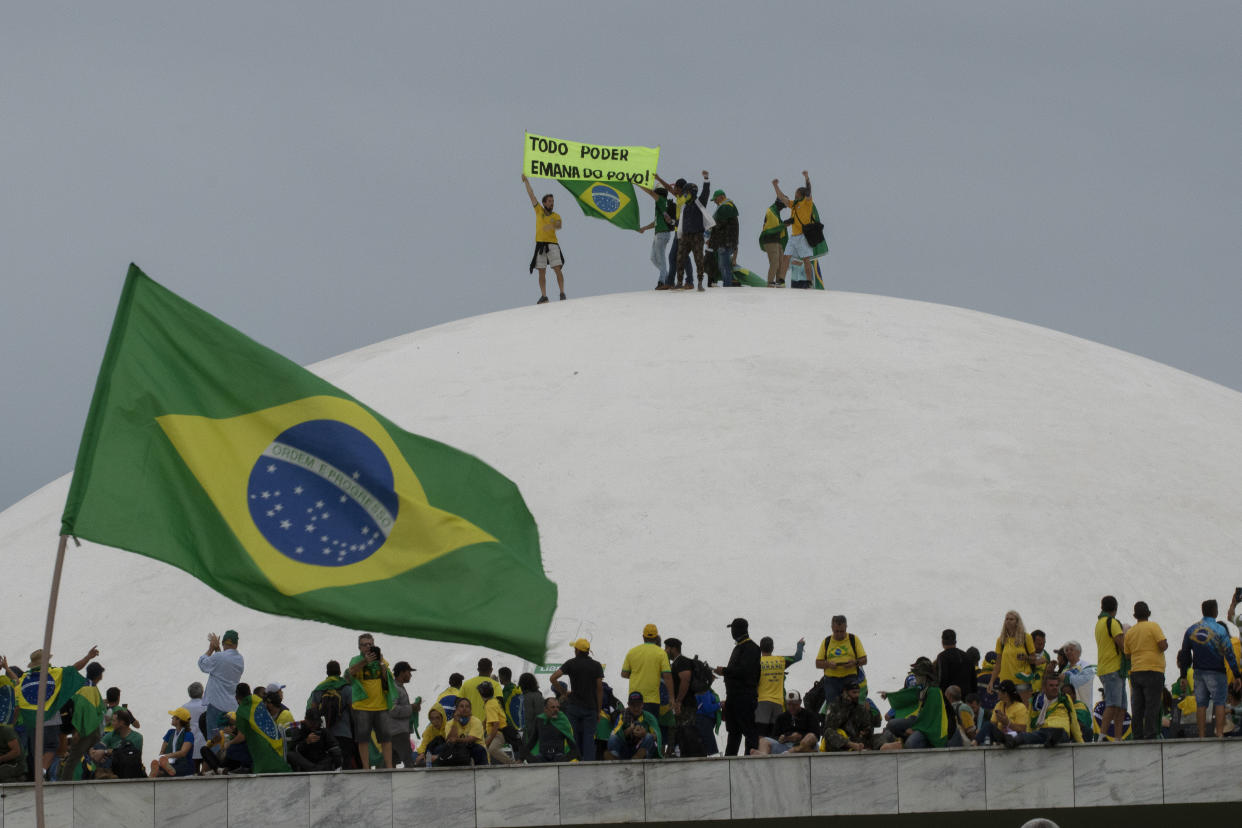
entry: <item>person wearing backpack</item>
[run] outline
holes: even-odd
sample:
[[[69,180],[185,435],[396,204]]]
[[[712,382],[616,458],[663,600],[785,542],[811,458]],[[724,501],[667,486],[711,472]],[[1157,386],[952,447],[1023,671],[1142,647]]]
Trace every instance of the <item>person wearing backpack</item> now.
[[[1119,742],[1128,703],[1125,675],[1122,662],[1124,647],[1124,628],[1115,618],[1118,608],[1117,598],[1107,594],[1101,600],[1101,609],[1095,628],[1095,638],[1098,650],[1097,661],[1097,674],[1102,686],[1104,707],[1100,728],[1103,740],[1110,734],[1114,734]]]
[[[112,729],[104,734],[100,742],[101,746],[91,750],[90,757],[97,767],[96,778],[141,778],[145,776],[142,754],[143,738],[141,733],[134,728],[135,720],[127,709],[119,708],[114,711],[112,718]]]
[[[861,685],[863,681],[859,668],[867,663],[867,654],[863,646],[852,633],[848,633],[847,620],[844,615],[834,615],[831,620],[831,635],[825,638],[817,654],[815,666],[823,670],[824,678],[823,694],[826,701],[831,703],[840,697],[844,689],[845,680],[852,678]]]

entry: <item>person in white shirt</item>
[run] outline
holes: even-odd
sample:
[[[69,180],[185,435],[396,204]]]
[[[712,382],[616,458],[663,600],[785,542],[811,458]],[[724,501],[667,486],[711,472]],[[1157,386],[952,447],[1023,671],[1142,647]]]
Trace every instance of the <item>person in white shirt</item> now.
[[[212,633],[208,633],[209,649],[198,660],[198,668],[209,676],[203,698],[207,706],[207,725],[209,732],[205,735],[209,739],[215,736],[219,729],[218,721],[220,716],[236,709],[235,691],[244,669],[244,660],[238,649],[238,633],[234,630],[227,630],[221,638]]]

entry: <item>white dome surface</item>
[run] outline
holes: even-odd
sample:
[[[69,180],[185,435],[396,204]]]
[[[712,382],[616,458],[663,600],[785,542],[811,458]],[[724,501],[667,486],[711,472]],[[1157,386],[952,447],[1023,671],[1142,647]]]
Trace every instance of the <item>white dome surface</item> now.
[[[754,638],[770,634],[783,654],[805,635],[808,657],[789,672],[789,686],[805,691],[814,679],[813,657],[832,614],[843,613],[869,653],[872,689],[896,687],[914,657],[938,653],[941,628],[957,628],[960,645],[991,649],[1006,609],[1017,608],[1030,628],[1047,630],[1049,649],[1077,637],[1094,663],[1093,626],[1101,594],[1116,594],[1126,622],[1134,600],[1147,600],[1175,651],[1202,598],[1217,597],[1224,611],[1233,582],[1213,584],[1242,544],[1242,394],[1155,362],[1050,330],[957,308],[868,295],[743,289],[695,294],[628,293],[493,313],[402,336],[319,363],[314,370],[408,429],[473,453],[517,481],[541,529],[545,568],[561,592],[547,660],[561,661],[579,635],[589,638],[616,688],[622,659],[649,621],[713,663],[725,663],[732,644],[724,625],[737,614],[749,618]],[[174,567],[86,542],[68,554],[54,639],[54,664],[71,663],[97,642],[107,676],[151,731],[163,730],[164,712],[182,702],[208,631],[238,628],[250,684],[280,681],[295,711],[331,659],[354,655],[355,632],[244,609]],[[22,666],[39,645],[68,475],[0,513],[5,621],[0,651]],[[484,649],[379,636],[386,657],[417,666],[410,696],[434,697],[454,669],[469,676],[481,654],[520,672],[530,666]]]

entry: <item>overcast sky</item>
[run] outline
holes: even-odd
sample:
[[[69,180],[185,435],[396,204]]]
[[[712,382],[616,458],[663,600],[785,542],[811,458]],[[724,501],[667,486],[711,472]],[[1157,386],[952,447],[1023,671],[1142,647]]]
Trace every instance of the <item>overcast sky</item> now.
[[[0,32],[4,285],[0,329],[4,347],[0,508],[70,470],[127,263],[303,364],[436,323],[534,302],[539,293],[528,271],[534,224],[520,180],[523,131],[598,143],[660,145],[663,177],[694,176],[705,167],[739,205],[743,227],[740,263],[759,270],[765,260],[755,241],[775,176],[791,191],[804,167],[810,169],[832,249],[825,271],[830,288],[887,294],[973,308],[1075,333],[1242,389],[1242,254],[1242,3],[939,3],[331,3],[302,1],[254,3],[25,3],[9,9]],[[534,186],[558,195],[570,298],[652,288],[649,239],[582,216],[551,181]],[[790,293],[790,301],[832,300]]]

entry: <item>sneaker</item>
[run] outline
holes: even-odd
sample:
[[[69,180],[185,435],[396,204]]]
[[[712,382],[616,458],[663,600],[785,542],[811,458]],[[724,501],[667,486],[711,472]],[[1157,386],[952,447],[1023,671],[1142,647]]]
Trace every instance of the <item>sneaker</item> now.
[[[536,304],[542,304],[550,302],[548,298],[545,294],[545,296],[543,296],[538,300]]]
[[[670,285],[666,283],[660,283],[656,286],[655,290],[660,291],[665,291],[671,289]]]
[[[705,288],[703,283],[700,280],[697,290],[700,292],[705,292]]]
[[[775,287],[786,287],[786,279],[777,279],[775,283]]]
[[[559,299],[563,301],[564,300],[566,299],[566,294],[562,291],[559,295]]]

